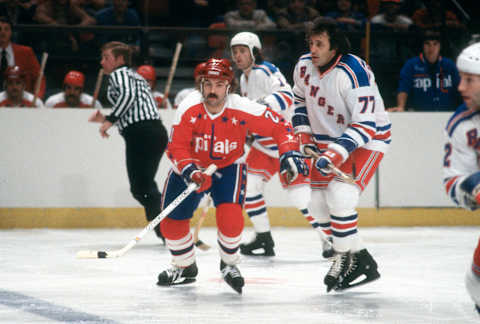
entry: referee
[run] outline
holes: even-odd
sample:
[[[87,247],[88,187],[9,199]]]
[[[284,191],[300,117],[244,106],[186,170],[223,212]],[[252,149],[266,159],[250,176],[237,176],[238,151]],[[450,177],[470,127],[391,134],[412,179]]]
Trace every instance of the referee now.
[[[126,163],[131,192],[133,196],[145,209],[147,221],[153,220],[160,212],[161,194],[154,179],[162,156],[167,144],[168,138],[167,132],[160,119],[159,113],[148,83],[139,75],[130,69],[132,58],[132,52],[129,46],[121,42],[112,41],[103,45],[102,49],[101,64],[105,73],[109,74],[107,96],[113,107],[112,113],[106,117],[98,110],[90,116],[89,121],[102,123],[99,130],[103,138],[109,138],[108,131],[113,125],[117,126],[126,143]],[[158,237],[165,241],[158,226],[154,229]]]

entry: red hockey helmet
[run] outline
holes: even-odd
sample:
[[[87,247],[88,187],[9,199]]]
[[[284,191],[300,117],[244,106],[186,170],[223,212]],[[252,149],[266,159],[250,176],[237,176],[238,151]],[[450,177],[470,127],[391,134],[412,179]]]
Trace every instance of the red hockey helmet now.
[[[18,66],[10,66],[4,71],[5,80],[9,80],[18,79],[24,80],[26,76],[23,70]]]
[[[200,63],[195,67],[194,72],[194,79],[196,79],[201,75],[201,71],[206,67],[206,62],[202,62]]]
[[[142,65],[137,68],[137,73],[141,75],[142,77],[148,81],[155,81],[156,79],[156,75],[154,67],[150,65]]]
[[[204,69],[201,69],[200,74],[203,78],[215,78],[225,80],[229,82],[229,83],[233,81],[234,75],[233,69],[229,60],[227,59],[218,59],[212,58],[207,61]]]
[[[85,77],[83,73],[79,71],[71,70],[73,71],[69,71],[65,76],[64,80],[64,84],[66,84],[74,86],[83,88],[84,86],[85,81]]]

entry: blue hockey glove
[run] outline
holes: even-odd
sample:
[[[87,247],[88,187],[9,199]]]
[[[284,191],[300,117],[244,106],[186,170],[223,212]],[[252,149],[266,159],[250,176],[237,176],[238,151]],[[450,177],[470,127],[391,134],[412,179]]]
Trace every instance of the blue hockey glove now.
[[[287,184],[292,183],[297,178],[298,174],[302,174],[306,177],[309,173],[308,165],[304,161],[304,157],[300,152],[296,151],[289,151],[281,155],[280,160],[280,173],[284,178]]]

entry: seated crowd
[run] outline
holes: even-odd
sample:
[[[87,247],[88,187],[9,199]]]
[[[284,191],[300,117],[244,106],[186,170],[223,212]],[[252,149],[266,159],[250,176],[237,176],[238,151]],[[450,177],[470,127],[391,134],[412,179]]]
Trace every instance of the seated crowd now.
[[[385,97],[393,99],[386,103],[390,111],[420,110],[427,111],[442,111],[453,110],[461,99],[456,88],[458,84],[458,72],[453,62],[455,50],[445,44],[444,30],[469,31],[468,21],[462,16],[464,11],[454,7],[442,7],[439,1],[431,0],[416,1],[404,0],[228,0],[181,1],[77,0],[30,0],[26,1],[7,0],[0,2],[0,87],[4,89],[1,106],[21,105],[53,108],[66,107],[102,107],[103,99],[100,94],[88,94],[84,92],[95,80],[80,62],[46,67],[45,75],[39,81],[40,67],[38,58],[44,51],[73,58],[87,55],[98,56],[98,50],[102,43],[114,40],[121,41],[135,47],[139,51],[142,45],[140,34],[132,30],[122,33],[107,33],[85,30],[50,33],[40,40],[32,33],[14,30],[17,24],[67,25],[76,26],[113,26],[208,27],[257,31],[285,30],[293,33],[265,37],[265,55],[287,71],[293,71],[292,65],[305,50],[304,40],[297,32],[302,32],[314,22],[320,20],[326,24],[333,24],[348,32],[365,34],[367,24],[373,32],[388,33],[387,38],[381,34],[371,40],[370,51],[365,50],[365,37],[351,37],[353,48],[358,48],[358,54],[365,58],[368,52],[371,67],[378,72],[378,83]],[[158,91],[157,70],[150,59],[139,62],[137,71],[151,84],[159,108],[175,108],[171,100]],[[205,41],[209,48],[202,59],[212,56],[229,57],[227,36]],[[423,36],[421,45],[416,47],[409,40],[403,43],[392,37],[392,33],[403,33],[411,31]],[[392,71],[382,69],[394,58],[404,63],[392,76]],[[186,47],[195,43],[197,36],[186,36],[184,43]],[[441,55],[449,47],[451,59]],[[221,43],[218,49],[213,43]],[[423,70],[420,74],[412,71]]]

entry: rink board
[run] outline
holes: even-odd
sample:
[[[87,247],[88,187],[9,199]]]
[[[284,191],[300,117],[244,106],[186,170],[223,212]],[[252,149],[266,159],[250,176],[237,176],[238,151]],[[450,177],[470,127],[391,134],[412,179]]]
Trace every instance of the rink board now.
[[[0,229],[23,228],[131,228],[147,226],[143,208],[0,208]],[[359,225],[367,227],[382,226],[461,226],[480,225],[480,211],[470,212],[457,208],[383,208],[379,209],[369,208],[359,208]],[[309,227],[308,223],[296,208],[269,207],[269,211],[271,226],[302,227]],[[215,225],[215,209],[211,208],[203,225],[207,227]],[[248,216],[244,213],[246,226],[251,226]],[[197,211],[191,224],[195,224],[200,211]]]

